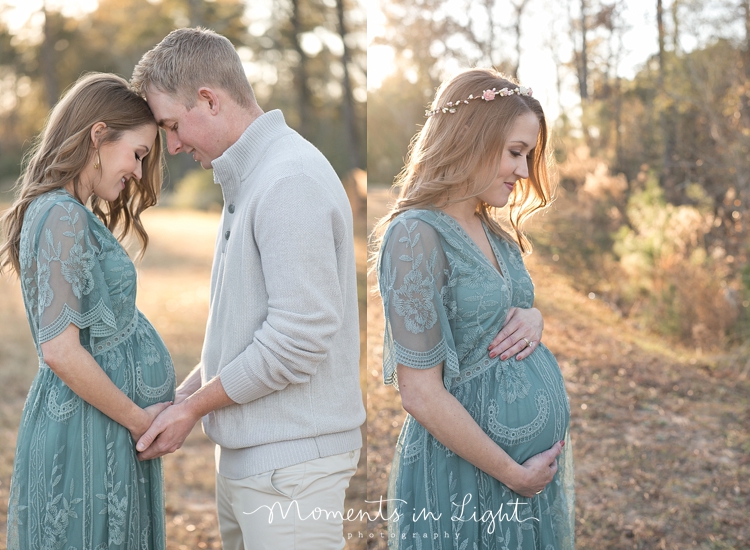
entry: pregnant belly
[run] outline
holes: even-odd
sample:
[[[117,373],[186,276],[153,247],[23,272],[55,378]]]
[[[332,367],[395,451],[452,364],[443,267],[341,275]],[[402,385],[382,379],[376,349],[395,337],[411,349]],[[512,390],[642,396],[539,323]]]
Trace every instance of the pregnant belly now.
[[[503,362],[497,361],[494,366],[457,388],[453,392],[487,434],[515,460],[521,464],[532,456],[548,449],[556,442],[564,439],[569,425],[570,413],[567,395],[559,367],[553,355],[544,346],[540,346],[529,357],[522,361],[511,360]]]
[[[134,370],[136,403],[142,406],[174,399],[175,375],[171,357],[164,343],[152,325],[143,315],[139,313],[138,327],[136,331],[133,354],[135,361]]]

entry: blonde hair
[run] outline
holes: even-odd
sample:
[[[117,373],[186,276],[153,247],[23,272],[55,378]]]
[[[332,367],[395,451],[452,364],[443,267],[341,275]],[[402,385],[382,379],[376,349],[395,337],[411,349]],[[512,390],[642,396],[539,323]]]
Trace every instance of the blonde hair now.
[[[145,53],[135,68],[130,83],[136,91],[144,96],[150,89],[176,96],[181,100],[187,109],[191,109],[195,104],[199,88],[203,86],[216,86],[226,91],[237,104],[245,108],[251,107],[257,102],[251,86],[246,77],[242,63],[233,45],[227,38],[208,29],[198,27],[177,29],[169,33],[157,46]]]
[[[549,171],[551,162],[547,150],[548,133],[545,117],[539,101],[530,96],[513,94],[509,96],[498,96],[492,101],[475,100],[457,107],[454,113],[438,113],[430,117],[411,141],[406,164],[395,180],[395,186],[401,187],[398,199],[388,214],[378,222],[374,231],[376,248],[378,248],[386,227],[394,217],[407,210],[419,208],[439,208],[480,194],[490,186],[494,179],[497,165],[508,135],[519,116],[531,112],[537,117],[540,127],[537,142],[527,159],[529,177],[515,187],[508,204],[506,219],[499,222],[497,209],[483,202],[478,205],[477,214],[495,234],[517,244],[524,253],[530,251],[531,245],[522,230],[523,223],[533,214],[551,203],[555,187]],[[492,69],[472,69],[461,72],[441,85],[431,106],[431,111],[479,94],[488,89],[514,88],[519,84]],[[463,185],[465,193],[458,192]]]
[[[0,271],[10,268],[20,274],[19,255],[20,235],[25,213],[31,202],[40,195],[73,182],[74,193],[79,200],[80,176],[87,164],[93,161],[97,146],[118,141],[124,132],[137,129],[145,125],[156,123],[146,101],[132,90],[125,79],[113,74],[91,73],[81,77],[64,95],[50,113],[43,130],[24,159],[25,167],[15,186],[18,196],[1,221],[5,239],[0,250]],[[118,238],[122,239],[133,231],[141,243],[141,256],[148,245],[148,236],[140,220],[140,213],[157,203],[162,183],[162,154],[161,139],[158,132],[151,153],[143,159],[141,180],[130,177],[116,201],[105,202],[94,196],[91,201],[92,210],[112,232],[118,231]],[[90,130],[98,122],[104,122],[106,126],[98,143],[93,143]]]

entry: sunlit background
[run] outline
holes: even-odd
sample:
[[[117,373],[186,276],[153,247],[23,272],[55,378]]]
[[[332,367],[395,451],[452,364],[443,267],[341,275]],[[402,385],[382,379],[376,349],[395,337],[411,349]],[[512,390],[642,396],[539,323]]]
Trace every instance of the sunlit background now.
[[[536,95],[545,106],[548,117],[553,120],[557,118],[560,108],[576,109],[575,92],[570,90],[574,83],[561,65],[569,63],[573,55],[573,38],[566,27],[572,20],[580,19],[580,2],[557,2],[556,1],[516,2],[517,6],[524,5],[520,44],[521,48],[518,75],[522,83],[532,87]],[[632,78],[639,67],[658,50],[657,28],[649,22],[655,19],[655,1],[635,0],[618,5],[621,29],[617,66],[612,68],[621,76]],[[368,63],[367,86],[370,91],[380,89],[383,79],[400,69],[395,62],[395,50],[388,43],[384,7],[389,5],[387,0],[368,1]],[[462,26],[471,26],[483,41],[489,32],[488,15],[482,2],[451,1],[439,3],[437,13],[461,13],[455,19]],[[512,50],[516,37],[510,23],[514,7],[510,2],[493,2],[490,11],[495,14],[499,30],[495,41],[501,55],[518,58]],[[436,59],[439,73],[444,77],[463,67],[461,52],[452,53],[444,50],[445,46],[435,46],[431,52]],[[489,65],[488,60],[470,53],[478,47],[463,38],[452,41],[453,47],[463,52],[467,59],[475,58],[478,64]],[[407,79],[414,81],[416,74],[407,72]],[[559,90],[557,84],[558,76],[562,80]]]
[[[359,0],[291,0],[287,2],[228,0],[100,0],[41,0],[37,1],[3,0],[0,6],[0,192],[17,176],[24,145],[38,130],[50,105],[84,71],[112,71],[128,79],[137,60],[173,28],[202,25],[226,35],[236,45],[263,109],[282,108],[289,123],[324,152],[343,179],[356,169],[365,169],[366,41],[366,10]],[[194,166],[185,155],[170,160],[168,190],[174,191]],[[208,181],[211,173],[203,173],[203,179]]]

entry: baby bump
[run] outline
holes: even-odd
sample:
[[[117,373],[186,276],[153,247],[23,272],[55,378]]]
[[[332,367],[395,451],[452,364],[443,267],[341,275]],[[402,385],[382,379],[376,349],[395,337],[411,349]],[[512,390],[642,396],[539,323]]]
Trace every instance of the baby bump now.
[[[569,426],[570,414],[568,400],[562,376],[555,358],[544,346],[540,346],[532,355],[522,361],[497,361],[494,366],[466,384],[474,385],[473,391],[455,392],[462,403],[474,393],[474,403],[463,403],[486,433],[516,461],[522,463],[532,456],[548,449],[564,438]]]
[[[136,330],[133,349],[134,361],[133,370],[135,386],[136,401],[140,401],[139,405],[143,406],[172,399],[174,394],[175,376],[173,364],[169,353],[163,341],[149,321],[139,312],[138,326]]]

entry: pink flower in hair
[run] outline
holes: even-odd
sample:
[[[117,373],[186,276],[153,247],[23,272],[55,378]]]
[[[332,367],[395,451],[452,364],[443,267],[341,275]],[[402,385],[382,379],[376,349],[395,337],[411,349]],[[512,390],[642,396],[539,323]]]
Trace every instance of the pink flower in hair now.
[[[486,101],[491,101],[495,99],[495,95],[496,95],[494,90],[488,90],[490,89],[483,91],[482,98]]]

